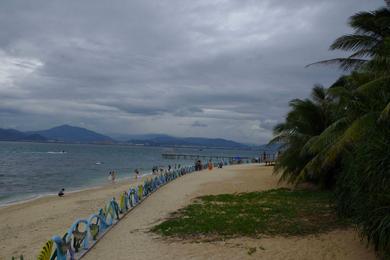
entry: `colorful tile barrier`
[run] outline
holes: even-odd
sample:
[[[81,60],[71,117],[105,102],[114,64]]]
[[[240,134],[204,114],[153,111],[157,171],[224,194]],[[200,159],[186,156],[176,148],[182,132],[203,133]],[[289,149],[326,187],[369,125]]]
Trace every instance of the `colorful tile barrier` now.
[[[62,237],[57,235],[53,236],[50,240],[45,243],[37,258],[39,260],[72,260],[81,258],[116,224],[128,213],[154,192],[166,184],[184,175],[195,172],[195,166],[188,166],[163,173],[145,180],[143,184],[131,187],[120,195],[119,200],[114,197],[108,202],[104,208],[99,209],[97,214],[92,214],[86,219],[77,219]],[[207,169],[211,166],[206,164],[201,167]],[[224,166],[235,162],[224,162]],[[213,166],[218,168],[218,163],[214,163]],[[249,163],[249,161],[241,162],[242,163]],[[24,259],[22,255],[20,259]],[[17,259],[13,257],[12,259]]]

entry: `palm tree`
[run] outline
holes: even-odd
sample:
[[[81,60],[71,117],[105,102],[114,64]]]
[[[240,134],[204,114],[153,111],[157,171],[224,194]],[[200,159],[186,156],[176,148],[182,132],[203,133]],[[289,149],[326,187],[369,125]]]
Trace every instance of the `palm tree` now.
[[[313,159],[313,154],[310,153],[303,149],[312,138],[321,134],[331,121],[330,114],[330,101],[327,91],[324,87],[318,85],[313,88],[311,98],[303,100],[299,99],[295,99],[290,102],[291,111],[288,114],[285,122],[277,125],[274,129],[274,133],[275,137],[269,143],[282,143],[283,152],[277,160],[275,167],[275,172],[282,172],[281,179],[293,183],[297,183],[301,172],[305,165]],[[312,172],[304,177],[314,181],[316,175]]]
[[[352,144],[362,139],[371,129],[375,129],[380,121],[388,121],[388,104],[390,101],[390,77],[384,77],[373,80],[373,76],[369,74],[353,73],[352,75],[343,77],[330,88],[328,92],[333,98],[333,107],[337,116],[334,117],[334,121],[317,137],[311,140],[309,145],[306,148],[313,153],[321,155],[321,162],[320,167],[330,167],[336,164],[338,159],[342,157],[343,152],[351,148]]]
[[[344,70],[366,68],[372,71],[380,69],[381,72],[389,73],[390,69],[390,7],[385,7],[380,9],[369,12],[360,12],[350,17],[349,21],[349,25],[354,29],[354,33],[342,36],[336,39],[330,47],[330,50],[335,50],[352,51],[353,53],[346,58],[339,58],[322,61],[307,65],[309,66],[316,64],[337,64]],[[390,0],[387,1],[387,6],[390,6]]]
[[[290,103],[291,109],[286,118],[285,122],[275,127],[275,137],[273,141],[280,141],[284,143],[284,149],[276,164],[276,170],[282,172],[281,178],[295,183],[308,180],[321,184],[334,184],[336,205],[340,214],[352,216],[360,230],[384,258],[390,257],[390,115],[390,0],[386,0],[387,7],[371,12],[360,12],[350,18],[350,25],[355,30],[353,34],[340,37],[330,46],[332,50],[338,49],[354,52],[348,57],[317,62],[322,64],[337,63],[344,69],[355,69],[350,75],[341,77],[327,90],[325,95],[318,95],[310,100],[294,100]]]
[[[283,151],[276,163],[275,170],[282,173],[281,179],[297,184],[301,181],[310,181],[328,187],[334,185],[338,212],[343,215],[352,215],[361,232],[374,244],[376,249],[384,255],[390,251],[390,125],[389,115],[384,116],[390,100],[390,76],[377,78],[371,73],[361,73],[355,72],[350,75],[341,77],[327,90],[321,87],[315,87],[312,94],[312,98],[303,100],[295,99],[290,102],[291,111],[287,115],[285,122],[278,125],[274,128],[275,137],[271,142],[283,142]]]

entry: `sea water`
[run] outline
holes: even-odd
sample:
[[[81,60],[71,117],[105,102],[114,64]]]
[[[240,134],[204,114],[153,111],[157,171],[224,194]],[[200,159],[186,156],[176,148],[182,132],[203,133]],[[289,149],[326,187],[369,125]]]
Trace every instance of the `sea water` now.
[[[173,168],[176,164],[189,165],[194,164],[194,159],[164,159],[161,153],[194,154],[216,156],[228,156],[255,157],[259,155],[259,151],[249,150],[240,150],[185,148],[169,148],[144,146],[112,145],[71,144],[47,143],[0,142],[0,206],[41,196],[57,193],[61,188],[65,188],[66,192],[85,189],[91,187],[99,186],[109,182],[108,177],[109,171],[116,171],[118,180],[134,178],[134,170],[138,169],[141,174],[149,174],[153,166],[166,167],[170,164]]]

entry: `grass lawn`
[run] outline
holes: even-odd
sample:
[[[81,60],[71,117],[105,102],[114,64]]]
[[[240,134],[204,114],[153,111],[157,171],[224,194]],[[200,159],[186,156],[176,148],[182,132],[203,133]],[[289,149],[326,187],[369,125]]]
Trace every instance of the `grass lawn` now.
[[[235,194],[229,194],[206,196],[199,197],[190,205],[172,214],[170,218],[162,223],[152,228],[152,231],[167,236],[173,236],[187,238],[204,238],[206,235],[214,238],[222,238],[238,236],[249,236],[256,237],[262,235],[279,235],[286,236],[311,234],[329,231],[337,228],[344,227],[348,224],[346,220],[339,219],[336,215],[330,202],[330,193],[319,191],[295,190],[295,191],[283,188],[260,192],[255,192]]]

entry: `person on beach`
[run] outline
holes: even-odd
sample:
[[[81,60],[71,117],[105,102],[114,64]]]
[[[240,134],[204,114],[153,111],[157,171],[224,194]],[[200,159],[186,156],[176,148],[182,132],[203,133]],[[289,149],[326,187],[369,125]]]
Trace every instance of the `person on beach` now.
[[[218,168],[223,168],[223,162],[221,161],[220,163],[219,161]]]
[[[135,179],[138,179],[139,177],[139,170],[137,169],[134,170],[135,175]]]
[[[168,165],[168,172],[172,171],[171,170],[171,165]]]
[[[64,194],[65,190],[63,187],[58,193],[59,198],[60,197],[62,197],[66,194]]]
[[[113,170],[111,175],[112,179],[112,183],[114,183],[116,178],[116,172],[114,171]]]
[[[197,160],[195,163],[195,170],[197,171],[201,171],[202,169],[202,164],[201,160]]]
[[[212,160],[209,160],[208,165],[208,169],[211,170],[213,169],[213,165],[211,161]]]

